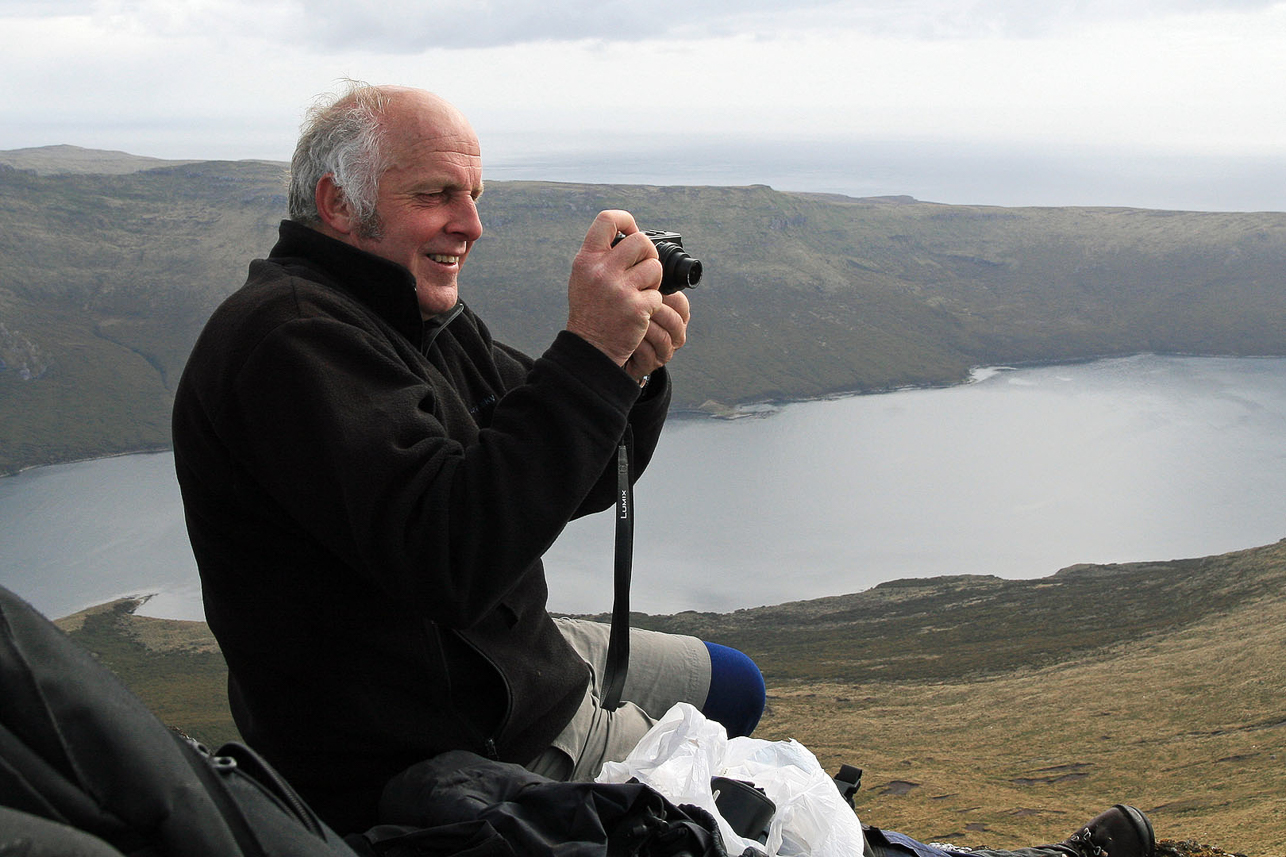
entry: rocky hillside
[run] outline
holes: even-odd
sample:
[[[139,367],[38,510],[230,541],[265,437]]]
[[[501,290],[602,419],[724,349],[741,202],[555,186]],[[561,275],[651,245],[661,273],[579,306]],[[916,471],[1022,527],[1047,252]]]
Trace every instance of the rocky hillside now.
[[[1143,351],[1243,355],[1286,354],[1286,213],[1200,213],[1122,209],[947,206],[900,198],[862,199],[775,191],[767,187],[662,187],[490,182],[480,210],[486,230],[463,275],[463,293],[501,338],[538,353],[564,323],[566,271],[588,224],[603,207],[628,207],[646,227],[679,230],[707,273],[696,292],[690,343],[673,366],[679,409],[960,381],[972,365],[1070,360]],[[169,399],[192,342],[214,305],[242,282],[248,259],[267,253],[284,210],[284,165],[264,162],[154,162],[125,155],[52,147],[0,154],[0,473],[35,464],[167,446]]]

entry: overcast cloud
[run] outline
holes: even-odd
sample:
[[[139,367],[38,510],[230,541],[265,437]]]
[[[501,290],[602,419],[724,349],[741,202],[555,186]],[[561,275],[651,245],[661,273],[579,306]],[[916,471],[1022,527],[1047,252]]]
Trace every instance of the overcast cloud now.
[[[651,180],[734,181],[772,172],[779,182],[821,184],[800,189],[905,192],[946,201],[1286,209],[1286,3],[1261,0],[1093,0],[1081,2],[1014,0],[868,0],[856,3],[762,0],[715,4],[655,2],[324,0],[0,0],[5,50],[0,57],[0,150],[61,143],[176,158],[288,158],[300,117],[312,99],[344,77],[425,86],[456,102],[475,121],[489,166],[501,173],[595,161],[600,172],[585,180],[612,180],[625,172],[647,181],[649,151],[655,155]],[[701,151],[707,162],[674,164]]]

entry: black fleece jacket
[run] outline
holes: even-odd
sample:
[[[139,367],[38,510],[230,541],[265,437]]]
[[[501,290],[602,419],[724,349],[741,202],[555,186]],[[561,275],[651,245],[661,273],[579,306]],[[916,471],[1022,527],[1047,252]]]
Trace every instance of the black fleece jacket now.
[[[670,396],[666,374],[656,373],[645,391],[597,349],[565,330],[537,361],[492,340],[484,324],[464,305],[425,323],[420,319],[412,276],[405,268],[287,221],[269,258],[251,263],[248,282],[214,312],[192,353],[176,393],[173,422],[176,467],[209,621],[228,663],[230,704],[241,734],[283,772],[328,822],[342,833],[370,826],[383,782],[409,765],[448,749],[467,749],[523,764],[535,757],[566,724],[584,693],[589,674],[546,613],[547,586],[540,558],[571,518],[611,506],[615,496],[615,449],[631,425],[636,474],[647,464],[660,432]]]

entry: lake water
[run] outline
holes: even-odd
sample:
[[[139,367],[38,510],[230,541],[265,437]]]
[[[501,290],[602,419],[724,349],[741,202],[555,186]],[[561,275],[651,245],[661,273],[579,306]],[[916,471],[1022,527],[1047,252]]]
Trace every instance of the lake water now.
[[[971,385],[791,404],[765,416],[733,420],[676,420],[667,427],[652,466],[636,488],[637,523],[633,607],[649,612],[732,609],[857,591],[890,579],[965,573],[1017,578],[1044,577],[1070,564],[1196,557],[1265,544],[1286,537],[1286,359],[1166,358],[1144,355],[1070,366],[981,370]],[[202,618],[195,567],[188,548],[170,454],[154,453],[44,468],[0,480],[0,581],[53,617],[125,594],[158,593],[142,613],[179,618]],[[553,609],[576,612],[605,612],[611,605],[613,520],[607,513],[574,523],[547,556]]]

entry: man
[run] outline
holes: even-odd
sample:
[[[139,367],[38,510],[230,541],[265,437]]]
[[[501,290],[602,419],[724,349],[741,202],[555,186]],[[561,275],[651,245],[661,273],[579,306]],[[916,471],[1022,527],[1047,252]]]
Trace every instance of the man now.
[[[427,91],[358,84],[308,117],[292,164],[290,214],[268,259],[252,263],[247,283],[215,312],[195,347],[176,393],[173,428],[177,472],[210,624],[228,661],[230,706],[243,736],[281,770],[328,822],[343,833],[369,827],[383,783],[409,765],[449,749],[471,749],[558,778],[588,779],[609,759],[620,759],[674,702],[689,701],[739,735],[752,730],[764,706],[763,678],[744,654],[691,638],[634,632],[624,707],[606,712],[598,701],[607,637],[605,625],[551,620],[541,556],[572,517],[609,507],[616,496],[615,455],[623,437],[631,444],[635,479],[653,454],[671,394],[665,366],[685,341],[690,307],[684,294],[662,295],[656,249],[627,212],[605,211],[594,220],[570,269],[567,327],[536,361],[493,340],[484,324],[458,298],[458,275],[483,230],[476,204],[484,188],[478,139],[460,111]]]
[[[662,296],[656,250],[626,212],[602,212],[591,225],[569,275],[567,327],[537,361],[493,341],[484,324],[458,299],[458,273],[483,230],[475,204],[483,192],[478,139],[461,113],[434,95],[413,89],[356,85],[307,121],[292,164],[290,215],[269,258],[252,263],[247,283],[215,312],[195,347],[176,393],[173,428],[176,466],[209,622],[228,661],[230,705],[243,736],[273,763],[332,827],[345,834],[373,826],[383,784],[410,765],[449,749],[471,749],[561,779],[590,779],[605,761],[622,759],[660,715],[679,700],[696,705],[735,735],[750,734],[764,708],[764,686],[755,664],[739,652],[690,638],[634,631],[623,707],[606,712],[598,698],[608,640],[604,625],[550,619],[541,556],[571,517],[610,506],[615,498],[615,451],[622,438],[630,439],[637,471],[653,453],[670,398],[666,365],[685,340],[690,306],[682,293]],[[1027,854],[1150,857],[1155,843],[1146,816],[1123,804],[1102,814],[1065,842]],[[895,833],[871,829],[866,842],[872,855],[943,853]]]

